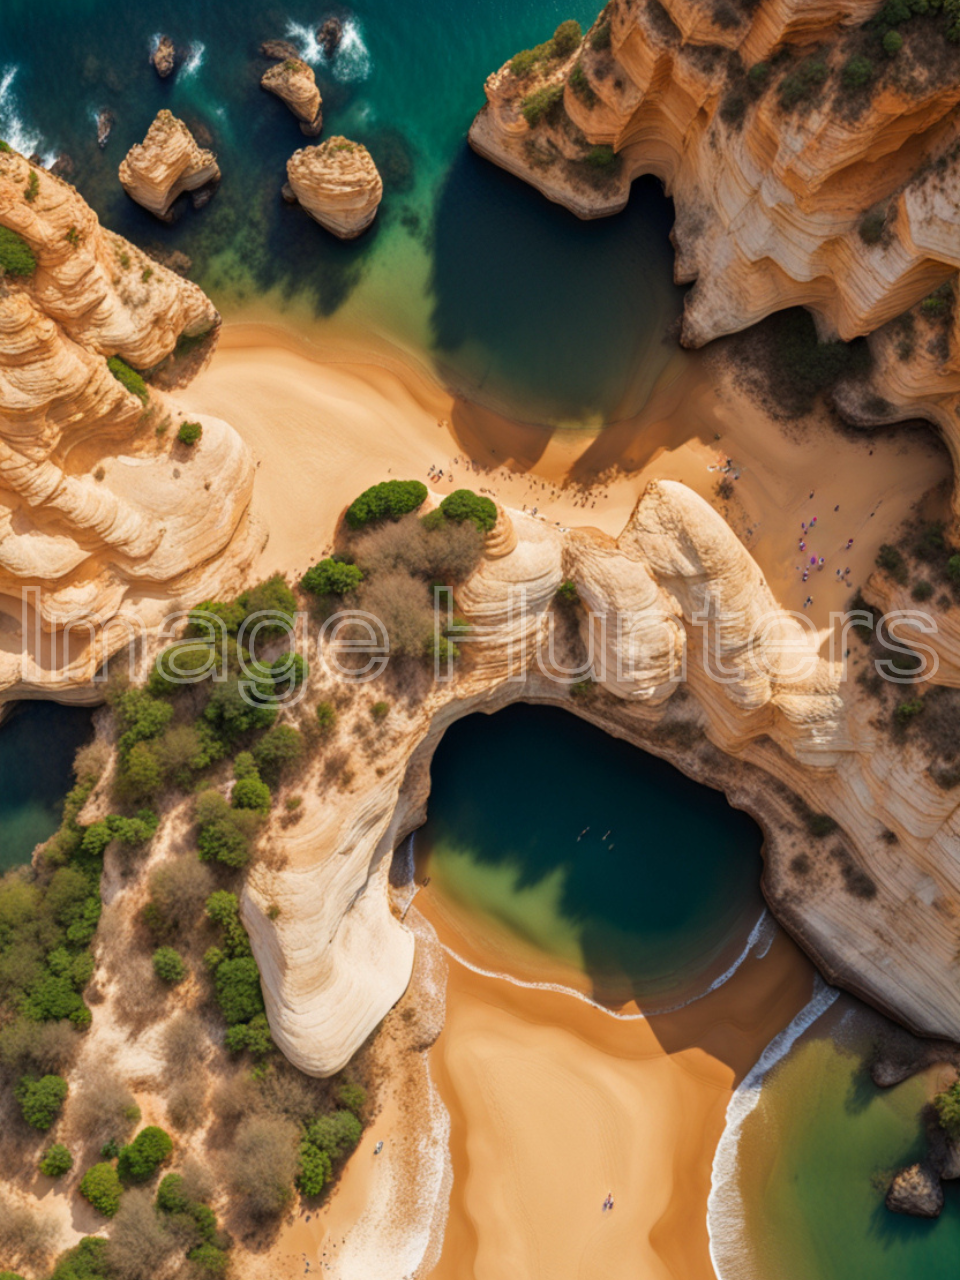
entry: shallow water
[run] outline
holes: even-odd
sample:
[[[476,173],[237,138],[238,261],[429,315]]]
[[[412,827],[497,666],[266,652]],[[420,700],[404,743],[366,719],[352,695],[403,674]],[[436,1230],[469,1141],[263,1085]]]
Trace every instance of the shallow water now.
[[[895,1170],[924,1156],[920,1111],[932,1090],[944,1085],[935,1071],[885,1091],[874,1086],[865,1067],[881,1018],[844,996],[766,1079],[757,1108],[744,1124],[739,1154],[742,1207],[730,1203],[724,1212],[744,1214],[743,1252],[734,1265],[721,1270],[721,1280],[939,1280],[955,1280],[960,1252],[960,1186],[947,1184],[943,1216],[932,1222],[889,1213],[882,1201]]]
[[[638,408],[675,345],[663,332],[680,310],[683,292],[672,285],[671,205],[653,179],[640,183],[625,214],[585,224],[470,152],[464,137],[483,98],[483,80],[516,50],[547,38],[565,17],[592,22],[599,0],[426,0],[414,10],[385,0],[367,0],[348,11],[347,37],[331,65],[326,63],[313,34],[328,10],[299,3],[266,7],[257,0],[162,0],[118,9],[104,0],[7,0],[0,8],[0,138],[49,158],[65,150],[76,164],[72,180],[108,225],[142,245],[157,243],[182,250],[194,260],[193,275],[225,312],[265,295],[320,321],[380,332],[428,361],[455,387],[531,420],[599,425]],[[259,89],[262,39],[291,38],[315,67],[324,100],[324,137],[341,132],[368,144],[385,180],[385,198],[373,230],[358,241],[343,245],[279,197],[288,157],[308,142],[284,104]],[[224,179],[214,202],[168,228],[126,198],[117,179],[118,162],[163,105],[211,134]],[[174,76],[161,82],[147,62],[152,42],[162,30],[190,55]],[[95,146],[95,116],[105,106],[118,120],[105,152]]]
[[[35,845],[51,836],[59,825],[62,802],[73,781],[72,765],[76,750],[92,737],[92,712],[88,709],[62,706],[48,702],[25,702],[16,707],[0,725],[0,873],[29,860]]]
[[[453,725],[434,757],[428,822],[415,838],[420,871],[430,875],[433,889],[509,934],[588,976],[596,997],[613,1004],[635,998],[641,1006],[667,1003],[671,994],[685,991],[741,947],[763,910],[759,889],[761,833],[750,817],[731,808],[721,794],[693,782],[671,766],[558,709],[520,705],[490,716],[474,715]]]

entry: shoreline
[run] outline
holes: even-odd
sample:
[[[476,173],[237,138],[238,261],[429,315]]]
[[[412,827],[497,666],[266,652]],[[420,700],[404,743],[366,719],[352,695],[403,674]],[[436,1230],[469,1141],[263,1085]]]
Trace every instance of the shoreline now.
[[[781,931],[762,959],[752,954],[725,985],[676,1013],[626,1023],[563,993],[520,988],[450,964],[445,1027],[430,1055],[430,1073],[450,1114],[454,1181],[446,1236],[434,1280],[498,1280],[506,1259],[518,1274],[537,1274],[537,1266],[558,1278],[594,1275],[626,1280],[636,1275],[639,1247],[646,1276],[714,1280],[706,1224],[714,1146],[720,1142],[733,1089],[750,1073],[769,1041],[807,1004],[815,970]],[[426,901],[420,906],[445,948],[457,941]],[[615,1195],[615,1212],[607,1218],[599,1206],[608,1189]]]

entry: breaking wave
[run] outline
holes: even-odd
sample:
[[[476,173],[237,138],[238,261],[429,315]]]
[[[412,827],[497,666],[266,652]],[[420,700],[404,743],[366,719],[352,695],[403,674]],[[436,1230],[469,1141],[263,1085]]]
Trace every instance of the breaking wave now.
[[[14,85],[19,68],[7,65],[0,72],[0,139],[7,142],[13,149],[26,156],[36,153],[40,155],[42,164],[46,167],[53,163],[57,155],[55,151],[45,150],[45,140],[41,134],[27,125],[21,113]]]
[[[328,59],[317,38],[317,28],[289,21],[286,30],[287,38],[297,46],[303,59],[314,67],[322,66],[328,69],[333,78],[342,83],[355,83],[368,79],[372,68],[372,58],[363,38],[362,30],[356,19],[351,17],[344,22],[342,38],[338,48],[332,58]]]

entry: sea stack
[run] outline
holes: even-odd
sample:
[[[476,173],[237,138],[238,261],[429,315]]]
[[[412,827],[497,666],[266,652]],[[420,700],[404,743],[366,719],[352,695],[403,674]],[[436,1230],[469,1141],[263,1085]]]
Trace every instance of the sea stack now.
[[[343,24],[338,17],[330,17],[318,28],[317,38],[324,51],[326,58],[330,59],[334,56],[341,42],[343,34]]]
[[[261,78],[261,87],[279,97],[299,120],[301,130],[305,135],[315,137],[322,131],[322,101],[312,68],[300,58],[289,58],[268,69]]]
[[[167,109],[160,111],[152,123],[143,143],[134,145],[119,166],[119,178],[125,190],[135,201],[164,221],[171,221],[171,207],[181,193],[214,186],[220,181],[220,171],[213,152],[200,148],[187,126]]]
[[[167,78],[175,69],[176,57],[175,47],[171,38],[166,35],[161,35],[156,48],[152,54],[150,60],[160,78]]]
[[[115,116],[110,110],[105,108],[98,113],[97,120],[97,144],[102,151],[106,146],[114,126],[115,122]]]
[[[375,164],[366,147],[336,135],[320,145],[297,150],[287,163],[289,190],[310,216],[341,239],[350,239],[359,235],[373,222],[383,194],[383,184]]]
[[[915,1164],[900,1171],[893,1180],[886,1196],[886,1207],[891,1211],[919,1217],[932,1218],[938,1217],[944,1206],[944,1196],[940,1178],[928,1165]]]

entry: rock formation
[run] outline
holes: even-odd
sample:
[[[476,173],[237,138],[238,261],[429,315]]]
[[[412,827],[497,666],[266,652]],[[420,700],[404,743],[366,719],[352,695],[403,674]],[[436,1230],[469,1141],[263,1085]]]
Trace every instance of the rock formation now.
[[[324,21],[317,32],[317,38],[328,60],[333,58],[341,42],[343,35],[343,22],[335,16]]]
[[[816,314],[823,332],[848,338],[874,330],[928,294],[960,267],[960,246],[951,217],[960,185],[960,46],[948,39],[949,16],[941,11],[904,21],[897,31],[903,46],[891,57],[873,20],[880,4],[871,0],[828,6],[795,0],[719,4],[701,0],[611,0],[584,40],[572,50],[552,42],[514,58],[486,81],[487,102],[469,133],[474,148],[583,217],[606,216],[624,207],[634,177],[649,172],[661,178],[675,202],[676,280],[697,282],[686,299],[682,341],[693,347],[752,324],[775,309],[804,304]]]
[[[176,51],[172,39],[166,35],[160,35],[157,45],[150,58],[151,63],[161,78],[166,78],[174,71],[176,62]]]
[[[220,173],[215,156],[211,151],[200,148],[187,126],[168,110],[163,109],[156,116],[142,144],[134,144],[118,168],[120,181],[129,196],[165,222],[172,219],[172,206],[184,191],[197,192],[202,188],[213,189],[220,181]]]
[[[925,1165],[915,1164],[900,1171],[895,1177],[886,1195],[886,1206],[890,1211],[926,1218],[937,1218],[943,1209],[944,1195],[940,1180],[934,1171]]]
[[[148,633],[168,612],[242,579],[254,550],[248,516],[254,472],[248,450],[225,422],[204,420],[203,446],[181,471],[170,462],[176,412],[131,371],[155,371],[175,382],[179,364],[178,345],[188,339],[196,357],[214,348],[220,317],[202,291],[100,226],[97,217],[72,187],[9,151],[0,155],[0,224],[22,238],[36,262],[35,271],[5,277],[0,290],[0,627],[0,701],[28,693],[97,701],[100,693],[90,680],[107,654]],[[122,383],[107,365],[111,357],[119,357]]]
[[[277,96],[285,103],[300,122],[301,131],[308,136],[318,136],[322,129],[322,101],[312,68],[300,58],[288,58],[267,70],[261,78],[261,87]]]
[[[277,39],[263,41],[260,47],[261,56],[274,60],[299,59],[300,55],[297,47],[288,41]]]
[[[98,113],[97,120],[97,144],[102,151],[106,146],[114,126],[115,122],[115,116],[109,109],[103,109]]]
[[[383,194],[383,183],[367,147],[336,135],[320,145],[297,150],[287,163],[288,184],[291,193],[311,217],[341,239],[350,239],[359,235],[373,222]]]

